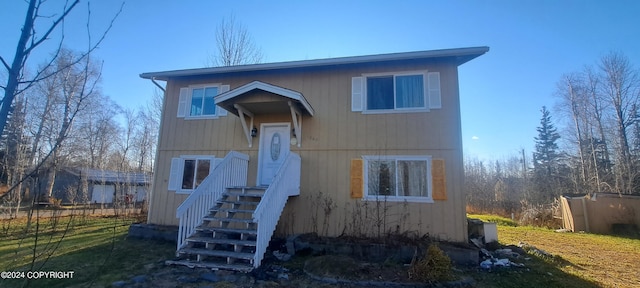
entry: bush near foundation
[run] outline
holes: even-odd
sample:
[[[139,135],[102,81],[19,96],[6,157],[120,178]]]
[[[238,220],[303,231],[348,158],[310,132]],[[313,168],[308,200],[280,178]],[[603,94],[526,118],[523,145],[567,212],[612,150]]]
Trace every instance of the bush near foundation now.
[[[428,248],[425,254],[421,259],[417,260],[415,256],[412,262],[409,271],[409,279],[420,282],[448,281],[453,279],[452,268],[452,264],[451,260],[435,243],[431,243]]]

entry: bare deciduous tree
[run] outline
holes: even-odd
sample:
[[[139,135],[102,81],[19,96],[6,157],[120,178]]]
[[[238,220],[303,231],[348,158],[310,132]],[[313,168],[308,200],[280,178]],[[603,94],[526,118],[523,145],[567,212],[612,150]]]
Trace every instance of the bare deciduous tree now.
[[[556,95],[559,96],[559,108],[568,121],[567,130],[569,136],[565,140],[571,139],[570,147],[563,152],[569,156],[567,164],[574,173],[570,177],[574,179],[576,192],[586,194],[606,191],[624,193],[637,193],[640,179],[640,118],[638,108],[640,108],[640,76],[625,56],[619,53],[613,52],[606,55],[599,60],[598,70],[587,66],[581,71],[566,75],[559,81]]]
[[[25,73],[30,55],[42,44],[51,38],[52,33],[60,28],[65,19],[74,9],[80,1],[78,0],[66,1],[59,16],[54,16],[51,23],[43,24],[37,20],[52,18],[41,15],[41,10],[47,1],[43,0],[29,0],[24,22],[22,27],[20,36],[17,42],[14,56],[10,65],[5,57],[0,56],[0,61],[7,72],[7,80],[6,85],[0,86],[4,91],[4,96],[0,103],[0,133],[4,130],[11,106],[16,96],[32,87],[36,83],[54,75],[60,71],[50,69],[56,61],[62,50],[64,35],[60,38],[57,49],[46,63],[39,68],[31,77],[26,77]],[[122,10],[124,3],[121,4],[120,9],[112,19],[109,25],[95,43],[89,42],[88,49],[71,62],[69,64],[79,63],[84,58],[88,56],[104,40],[106,35],[112,26],[115,20]]]
[[[222,19],[221,23],[217,26],[215,34],[216,42],[216,53],[209,58],[209,66],[231,66],[247,64],[255,64],[261,62],[263,56],[261,51],[253,41],[251,36],[247,29],[240,23],[236,21],[234,16]]]
[[[137,172],[151,172],[153,168],[153,164],[155,152],[159,130],[162,107],[162,95],[158,90],[154,90],[154,94],[146,106],[139,109],[137,118],[138,118],[137,126],[135,131],[133,148],[134,152],[134,159],[136,160]]]
[[[77,150],[83,159],[80,159],[80,166],[85,166],[94,169],[100,169],[104,168],[106,158],[116,145],[119,139],[118,135],[120,131],[119,126],[115,119],[121,108],[105,95],[98,94],[89,101],[86,112],[81,114],[78,120],[78,128],[74,134],[78,141],[74,141],[78,147]]]
[[[59,156],[61,151],[57,150],[62,146],[69,135],[75,120],[81,112],[85,110],[91,98],[97,94],[97,85],[101,77],[101,67],[95,64],[92,59],[85,57],[83,62],[72,64],[77,58],[76,53],[63,49],[55,64],[49,68],[58,72],[53,76],[48,78],[45,90],[51,92],[45,96],[53,99],[51,102],[53,108],[50,110],[55,112],[46,116],[46,124],[49,125],[46,141],[48,151],[46,155],[51,155],[49,166],[49,177],[46,190],[50,197],[58,168]]]
[[[632,163],[628,131],[638,119],[638,108],[640,80],[638,73],[634,70],[627,57],[620,53],[613,52],[603,57],[600,61],[600,68],[602,72],[601,85],[601,92],[603,96],[607,98],[611,106],[615,123],[616,145],[618,170],[616,181],[618,190],[624,193],[630,193],[633,189],[633,180],[635,173]]]

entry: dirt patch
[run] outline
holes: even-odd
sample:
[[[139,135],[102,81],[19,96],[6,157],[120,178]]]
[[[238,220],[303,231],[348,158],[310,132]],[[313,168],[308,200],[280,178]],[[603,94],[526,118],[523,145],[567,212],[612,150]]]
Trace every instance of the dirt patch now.
[[[408,277],[408,267],[398,263],[375,263],[359,261],[347,256],[339,255],[326,255],[312,258],[306,261],[304,268],[306,272],[319,277],[340,279],[355,281],[369,281],[373,280],[389,282],[411,282]]]

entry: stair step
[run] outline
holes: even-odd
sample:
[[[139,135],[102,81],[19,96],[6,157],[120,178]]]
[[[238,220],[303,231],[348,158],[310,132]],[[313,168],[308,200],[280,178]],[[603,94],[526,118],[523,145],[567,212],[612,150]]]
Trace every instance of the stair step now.
[[[255,202],[251,201],[242,201],[224,200],[218,200],[219,203],[237,204],[240,205],[253,205],[257,206],[260,202],[256,201]]]
[[[210,209],[210,212],[224,212],[241,213],[252,213],[256,210],[241,209],[225,208],[219,207],[221,208],[214,208]]]
[[[230,186],[232,187],[227,187],[227,189],[232,190],[251,190],[266,191],[268,188],[268,186]]]
[[[246,234],[257,235],[257,230],[243,229],[224,228],[214,227],[206,227],[198,226],[197,228],[196,226],[196,231],[207,232],[220,232],[227,233]]]
[[[255,247],[256,245],[256,241],[245,240],[227,239],[222,239],[207,237],[192,237],[185,239],[189,242],[195,242],[208,243],[219,244],[240,245],[244,246]]]
[[[183,254],[187,254],[200,255],[218,257],[226,257],[238,259],[251,260],[254,258],[254,253],[250,253],[236,252],[228,251],[214,250],[198,248],[182,248],[179,252]]]
[[[228,191],[221,194],[224,196],[238,196],[245,197],[260,198],[264,196],[264,194],[262,193],[253,193],[234,191]]]
[[[229,222],[248,223],[254,223],[253,219],[248,219],[228,218],[215,217],[207,216],[206,216],[202,218],[205,221],[214,221]]]
[[[198,267],[196,268],[218,269],[229,270],[243,272],[249,272],[253,270],[253,266],[248,264],[244,265],[240,264],[232,264],[209,262],[201,262],[189,260],[169,260],[165,261],[165,265],[183,265],[192,268]]]
[[[191,237],[187,239],[187,241],[192,242],[208,243],[217,244],[239,245],[244,246],[251,247],[255,247],[256,245],[256,241],[245,240],[229,239],[222,239],[207,237]]]

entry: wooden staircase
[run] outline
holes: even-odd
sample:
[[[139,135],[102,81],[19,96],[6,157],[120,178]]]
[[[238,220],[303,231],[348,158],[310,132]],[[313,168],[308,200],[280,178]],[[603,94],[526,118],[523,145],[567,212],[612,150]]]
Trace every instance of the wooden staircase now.
[[[266,187],[232,187],[227,189],[216,202],[214,206],[209,210],[209,214],[202,218],[202,224],[197,227],[194,234],[186,238],[186,245],[178,250],[178,255],[183,259],[172,261],[167,261],[168,264],[177,264],[196,267],[242,271],[247,272],[253,270],[257,243],[258,223],[254,222],[252,216],[265,193]]]

